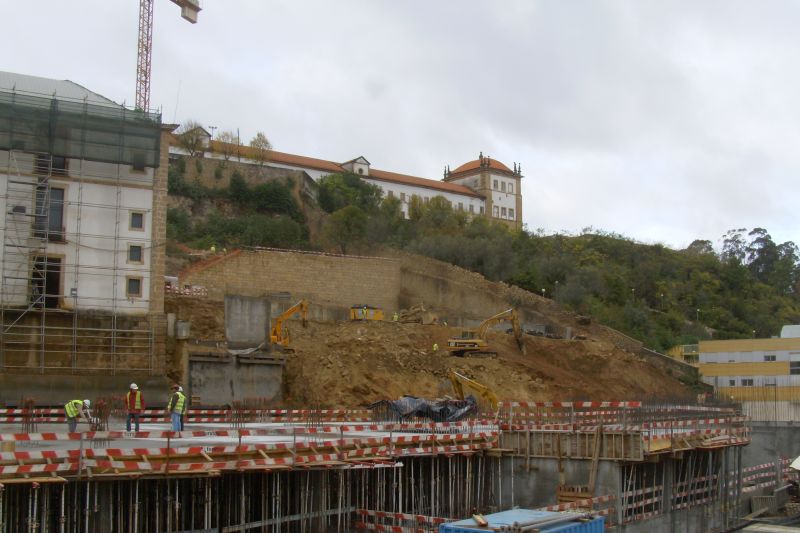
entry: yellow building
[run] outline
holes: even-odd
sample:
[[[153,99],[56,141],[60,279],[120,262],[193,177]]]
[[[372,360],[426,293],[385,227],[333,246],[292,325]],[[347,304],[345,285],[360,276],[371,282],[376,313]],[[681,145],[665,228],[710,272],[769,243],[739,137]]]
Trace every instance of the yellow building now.
[[[699,344],[690,344],[688,345],[681,345],[675,346],[667,351],[666,354],[673,358],[674,358],[689,364],[697,365],[699,356]]]
[[[703,341],[699,342],[699,358],[698,367],[704,382],[714,386],[719,393],[732,397],[738,401],[777,402],[800,402],[800,337],[782,338],[726,340]]]

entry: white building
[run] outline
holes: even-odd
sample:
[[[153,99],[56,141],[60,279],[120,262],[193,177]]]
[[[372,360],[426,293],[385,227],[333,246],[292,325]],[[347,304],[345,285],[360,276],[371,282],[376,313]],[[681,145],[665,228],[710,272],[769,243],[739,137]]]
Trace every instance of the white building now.
[[[502,163],[480,154],[479,158],[457,167],[454,171],[446,170],[444,180],[436,180],[376,169],[371,164],[365,157],[361,156],[342,163],[270,150],[267,154],[266,166],[303,171],[316,182],[326,175],[348,172],[361,176],[363,180],[380,187],[385,197],[395,197],[400,200],[403,213],[406,217],[413,197],[419,197],[423,203],[437,196],[442,196],[450,202],[454,209],[477,215],[483,215],[517,229],[522,227],[521,167],[515,163],[512,170]],[[204,158],[222,159],[224,154],[234,154],[237,161],[257,163],[252,149],[244,146],[236,146],[215,141],[208,139],[201,143],[205,147]],[[175,155],[188,155],[176,143],[169,148]]]
[[[166,191],[166,164],[161,165],[162,128],[159,114],[128,109],[73,82],[0,72],[0,204],[3,220],[0,229],[0,313],[3,328],[0,338],[1,364],[7,367],[31,365],[22,352],[39,349],[36,364],[44,369],[98,364],[94,369],[133,368],[153,368],[154,322],[135,322],[133,318],[163,314],[163,288]],[[125,367],[117,356],[123,354],[140,357],[134,367]],[[31,332],[38,332],[38,339],[30,339]],[[99,339],[93,346],[89,338]]]

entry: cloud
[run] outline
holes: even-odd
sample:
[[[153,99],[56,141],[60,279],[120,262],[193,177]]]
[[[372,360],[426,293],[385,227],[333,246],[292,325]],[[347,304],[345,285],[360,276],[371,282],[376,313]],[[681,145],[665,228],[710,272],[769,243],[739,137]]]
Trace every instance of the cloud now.
[[[800,77],[795,65],[800,43],[795,27],[800,5],[786,1],[758,3],[740,1],[676,2],[542,0],[407,2],[305,0],[204,2],[197,25],[185,23],[172,3],[156,2],[153,63],[152,102],[163,108],[165,120],[195,119],[222,129],[239,130],[244,141],[263,130],[280,150],[336,160],[364,155],[378,168],[438,179],[445,164],[455,167],[482,152],[509,164],[523,163],[524,220],[530,228],[577,231],[589,225],[643,240],[681,247],[698,238],[716,241],[728,228],[765,226],[777,240],[794,240],[800,110],[796,102]],[[3,69],[76,81],[117,100],[134,100],[137,6],[96,0],[86,0],[80,5],[51,3],[47,17],[32,2],[15,7],[15,23],[7,27]],[[38,27],[34,46],[28,28]]]

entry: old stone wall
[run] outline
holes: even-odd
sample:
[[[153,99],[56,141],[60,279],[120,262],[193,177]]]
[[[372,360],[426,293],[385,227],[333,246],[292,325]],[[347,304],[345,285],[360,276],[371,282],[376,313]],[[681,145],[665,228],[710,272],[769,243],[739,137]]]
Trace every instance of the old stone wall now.
[[[254,297],[273,297],[285,294],[291,301],[306,297],[314,306],[341,308],[356,304],[366,304],[381,307],[390,312],[398,308],[401,283],[400,262],[392,259],[372,257],[342,256],[329,254],[278,250],[259,250],[237,251],[191,266],[179,276],[181,284],[199,285],[207,288],[209,300],[223,301],[226,295],[234,295]]]
[[[239,173],[251,187],[269,181],[281,181],[285,183],[291,182],[296,190],[300,187],[304,179],[304,171],[256,165],[255,164],[238,162],[235,156],[228,161],[193,157],[185,157],[186,169],[183,177],[186,182],[194,182],[211,189],[224,189],[229,187],[231,178],[235,171]]]

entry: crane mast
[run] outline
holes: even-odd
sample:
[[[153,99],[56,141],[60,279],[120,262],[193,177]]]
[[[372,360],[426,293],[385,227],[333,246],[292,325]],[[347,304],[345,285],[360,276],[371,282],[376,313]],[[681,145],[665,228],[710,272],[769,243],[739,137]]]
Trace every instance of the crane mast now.
[[[135,105],[137,109],[148,111],[149,109],[152,48],[153,16],[153,8],[154,0],[140,0],[139,15],[138,50],[136,84],[136,100]]]
[[[139,0],[139,23],[135,108],[147,111],[150,107],[150,95],[153,22],[154,0]],[[194,24],[197,20],[197,15],[201,9],[198,0],[170,0],[181,8],[181,14],[184,19]]]

